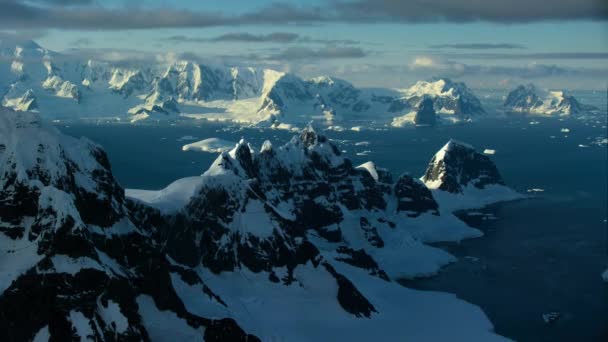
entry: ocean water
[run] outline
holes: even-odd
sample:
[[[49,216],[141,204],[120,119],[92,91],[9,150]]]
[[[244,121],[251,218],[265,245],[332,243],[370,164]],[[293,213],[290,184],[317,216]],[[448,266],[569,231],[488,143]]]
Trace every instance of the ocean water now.
[[[465,300],[480,306],[493,322],[497,333],[521,341],[608,341],[608,284],[601,281],[600,274],[608,266],[607,207],[608,183],[607,179],[608,151],[606,144],[595,144],[606,137],[606,118],[583,120],[515,116],[507,119],[488,119],[474,124],[432,128],[369,130],[336,132],[317,129],[334,141],[356,165],[370,160],[398,175],[405,172],[418,176],[422,175],[431,156],[451,138],[473,144],[478,150],[493,149],[497,151],[492,157],[508,185],[522,192],[535,188],[544,190],[534,199],[496,205],[484,210],[487,215],[464,215],[465,219],[485,232],[485,237],[442,246],[460,257],[460,261],[448,266],[436,277],[403,282],[408,286],[421,289],[451,292]],[[108,153],[116,177],[123,186],[130,188],[160,189],[177,178],[202,174],[218,155],[207,153],[181,151],[181,146],[192,141],[184,138],[190,136],[198,140],[213,137],[234,141],[245,138],[257,148],[267,139],[276,144],[284,143],[297,133],[270,129],[263,130],[216,124],[162,126],[146,125],[107,125],[74,124],[58,126],[62,131],[75,136],[85,136],[101,144]],[[550,325],[543,322],[542,313],[559,312],[561,317]]]

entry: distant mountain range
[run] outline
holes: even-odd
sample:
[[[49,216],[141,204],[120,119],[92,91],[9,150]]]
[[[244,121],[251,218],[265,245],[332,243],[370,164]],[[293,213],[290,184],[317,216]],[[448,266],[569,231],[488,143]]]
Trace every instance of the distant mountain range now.
[[[210,66],[184,60],[166,64],[147,65],[139,67],[125,67],[92,60],[81,60],[76,56],[61,54],[46,49],[31,41],[0,40],[0,92],[2,105],[20,111],[38,111],[43,118],[65,120],[100,118],[113,118],[127,121],[192,118],[262,125],[300,124],[315,120],[327,122],[370,121],[383,125],[401,126],[410,124],[451,123],[472,120],[486,114],[480,101],[464,83],[443,79],[420,81],[410,87],[402,89],[359,89],[347,81],[328,76],[323,76],[305,80],[293,74],[267,69]],[[555,112],[554,108],[533,96],[535,90],[517,88],[517,92],[510,94],[506,104],[508,110],[535,113]],[[556,112],[576,114],[587,109],[571,97],[564,97]],[[427,108],[423,115],[415,115],[424,99],[432,101],[434,113]],[[528,98],[532,98],[533,106],[527,104]]]
[[[506,111],[545,115],[575,115],[598,110],[598,108],[588,105],[581,104],[575,97],[568,94],[564,91],[548,91],[540,90],[532,84],[518,86],[509,93],[505,100],[504,104]]]

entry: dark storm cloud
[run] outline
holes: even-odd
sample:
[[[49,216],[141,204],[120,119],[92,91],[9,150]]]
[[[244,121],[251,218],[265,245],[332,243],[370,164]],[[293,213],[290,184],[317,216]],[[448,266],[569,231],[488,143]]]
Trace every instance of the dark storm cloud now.
[[[298,6],[282,3],[278,3],[243,14],[233,15],[217,12],[201,12],[181,10],[169,7],[150,9],[128,7],[117,9],[110,9],[99,6],[97,2],[82,0],[42,0],[26,2],[21,0],[0,0],[0,28],[16,29],[21,28],[35,29],[44,28],[99,30],[200,27],[243,25],[309,24],[329,22],[370,23],[378,23],[453,22],[467,22],[482,21],[504,23],[513,23],[555,20],[608,20],[608,0],[509,0],[429,0],[425,1],[403,0],[328,0],[323,5],[311,6]],[[90,5],[76,7],[67,5]]]
[[[146,10],[138,8],[108,9],[96,6],[80,7],[46,6],[36,6],[29,3],[13,0],[0,0],[0,28],[11,29],[33,29],[46,28],[92,30],[150,29],[154,28],[205,27],[227,25],[235,19],[229,19],[220,13],[198,13],[190,11],[170,9],[162,9]]]
[[[522,45],[518,44],[502,43],[463,43],[459,44],[440,44],[428,46],[433,49],[453,49],[476,50],[481,50],[504,49],[526,49],[526,47]]]

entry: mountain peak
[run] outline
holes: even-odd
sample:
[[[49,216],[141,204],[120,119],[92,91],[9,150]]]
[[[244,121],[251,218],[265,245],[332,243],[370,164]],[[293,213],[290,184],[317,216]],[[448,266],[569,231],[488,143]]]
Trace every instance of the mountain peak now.
[[[311,122],[301,131],[299,136],[300,140],[304,143],[304,146],[308,147],[315,144],[319,141],[319,137],[314,128],[312,122]],[[321,138],[324,139],[324,137]]]
[[[478,189],[483,189],[489,185],[504,185],[502,178],[493,162],[486,156],[477,152],[471,145],[452,139],[441,148],[431,160],[424,175],[421,179],[428,188],[441,190],[452,193],[463,193],[468,187],[472,186]]]

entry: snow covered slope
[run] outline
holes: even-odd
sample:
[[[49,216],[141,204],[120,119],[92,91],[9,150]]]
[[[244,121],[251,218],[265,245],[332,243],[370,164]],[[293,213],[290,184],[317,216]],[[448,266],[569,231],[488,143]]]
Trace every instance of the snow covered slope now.
[[[573,96],[569,95],[564,91],[544,91],[539,89],[532,84],[518,86],[509,93],[504,103],[505,109],[512,112],[518,112],[543,115],[574,115],[596,110],[597,108],[579,103]]]
[[[222,153],[203,175],[182,180],[157,193],[130,191],[128,199],[112,176],[107,157],[98,146],[85,139],[69,138],[40,120],[36,114],[3,110],[0,114],[0,315],[0,334],[10,340],[31,340],[36,336],[49,336],[60,341],[89,337],[99,340],[172,340],[237,341],[276,340],[298,341],[346,339],[356,341],[407,339],[426,341],[451,340],[502,341],[480,309],[447,294],[410,290],[394,282],[395,277],[431,274],[454,257],[423,242],[455,240],[481,235],[440,207],[424,184],[404,174],[394,184],[389,173],[370,164],[361,169],[354,168],[327,139],[308,128],[281,147],[266,142],[258,152],[243,140],[231,151]]]

